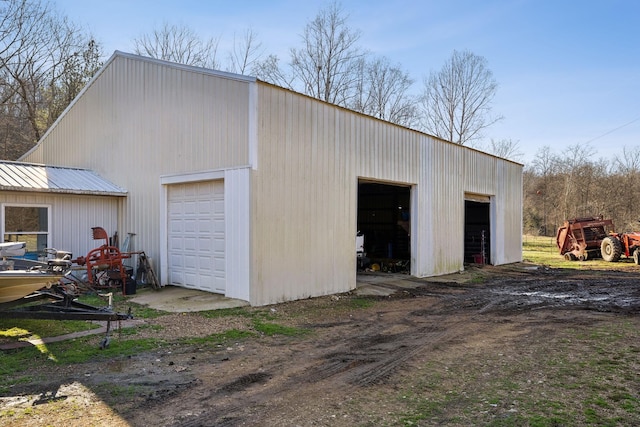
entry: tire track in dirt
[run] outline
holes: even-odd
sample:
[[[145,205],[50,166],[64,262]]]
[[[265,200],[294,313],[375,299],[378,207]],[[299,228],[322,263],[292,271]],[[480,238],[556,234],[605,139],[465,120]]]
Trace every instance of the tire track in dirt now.
[[[427,319],[406,312],[392,324],[385,323],[385,329],[399,328],[404,330],[397,333],[385,333],[375,321],[370,322],[362,329],[362,323],[340,326],[343,335],[349,335],[348,329],[357,330],[359,335],[332,342],[331,338],[335,334],[325,334],[323,341],[315,343],[315,347],[324,349],[311,357],[301,352],[281,366],[275,363],[266,371],[245,373],[239,377],[223,384],[201,397],[203,411],[198,414],[182,414],[173,427],[258,425],[260,408],[269,407],[271,411],[281,402],[289,401],[289,397],[302,392],[319,396],[334,393],[337,387],[347,394],[351,388],[368,387],[384,383],[396,372],[406,366],[411,359],[451,340],[459,338],[458,327],[464,320],[455,321],[446,325],[432,323]],[[189,394],[193,396],[194,389]]]
[[[277,340],[260,343],[254,350],[253,362],[238,370],[227,370],[223,380],[208,380],[166,403],[176,409],[173,427],[261,425],[265,418],[292,411],[286,406],[293,402],[321,401],[324,397],[340,393],[343,397],[355,393],[360,389],[387,383],[398,371],[411,366],[411,361],[432,351],[466,339],[473,330],[466,325],[481,323],[496,316],[502,319],[525,311],[561,308],[606,311],[637,311],[640,291],[634,280],[617,277],[584,281],[579,277],[542,275],[537,277],[529,275],[513,280],[497,280],[477,286],[458,287],[447,284],[429,283],[410,291],[405,291],[382,312],[362,312],[354,319],[327,319],[326,323],[301,326],[317,330],[316,342],[295,342],[287,344],[294,350],[287,352],[281,350]],[[196,411],[186,401],[197,396],[200,406]],[[265,353],[264,361],[255,354]]]

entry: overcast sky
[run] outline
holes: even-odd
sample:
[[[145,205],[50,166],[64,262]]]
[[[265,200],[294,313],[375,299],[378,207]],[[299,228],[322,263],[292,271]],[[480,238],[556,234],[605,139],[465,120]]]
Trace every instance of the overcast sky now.
[[[486,59],[500,87],[492,107],[494,113],[505,118],[485,132],[487,140],[511,139],[519,142],[525,164],[530,162],[541,147],[548,146],[557,155],[575,144],[590,144],[598,157],[611,158],[622,153],[623,147],[630,149],[640,146],[640,2],[635,0],[421,0],[377,0],[355,1],[343,0],[340,4],[349,17],[350,28],[361,31],[360,46],[399,65],[415,80],[414,91],[422,90],[424,78],[432,71],[438,71],[454,50],[468,50]],[[234,32],[240,34],[250,27],[257,34],[266,54],[277,54],[283,62],[287,62],[289,48],[299,46],[303,27],[329,2],[308,0],[205,1],[191,0],[50,0],[71,20],[87,29],[101,43],[108,56],[116,50],[132,52],[133,40],[165,23],[186,24],[204,38],[220,38],[219,55],[225,52],[233,40]]]

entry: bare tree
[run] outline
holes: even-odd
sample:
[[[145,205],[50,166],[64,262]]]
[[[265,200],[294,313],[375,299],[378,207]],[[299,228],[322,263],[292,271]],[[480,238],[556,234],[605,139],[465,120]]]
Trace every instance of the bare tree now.
[[[89,50],[99,53],[99,46],[83,33],[65,17],[60,16],[48,3],[35,0],[5,0],[0,3],[0,97],[3,109],[0,113],[2,124],[1,132],[6,132],[0,138],[6,142],[13,141],[11,149],[5,148],[6,155],[13,158],[27,151],[42,135],[79,91],[96,67],[92,66],[85,68],[84,55]],[[70,80],[74,80],[73,89],[70,84]]]
[[[491,139],[488,146],[487,151],[490,153],[500,157],[516,161],[520,161],[523,155],[522,151],[520,151],[519,141],[515,141],[511,139],[507,139],[497,140]]]
[[[75,52],[71,52],[66,58],[59,78],[47,87],[43,89],[43,98],[48,106],[47,127],[49,127],[80,92],[93,75],[102,67],[102,52],[100,46],[95,40],[91,39],[86,44],[84,49],[80,48]]]
[[[355,110],[390,122],[409,127],[415,126],[418,121],[418,111],[416,99],[409,92],[414,80],[398,66],[391,66],[387,58],[381,57],[368,62],[362,61],[362,69],[353,104],[350,106]]]
[[[549,146],[545,146],[538,150],[534,159],[531,165],[525,173],[524,178],[533,180],[529,184],[530,192],[524,194],[524,207],[523,211],[525,218],[530,218],[530,229],[544,236],[548,236],[555,232],[555,226],[559,225],[558,218],[563,221],[562,214],[556,217],[557,212],[552,208],[557,205],[560,187],[556,181],[559,170],[559,165],[560,161],[557,156],[553,154]]]
[[[593,176],[588,173],[591,166],[591,159],[595,153],[593,147],[588,144],[574,144],[563,151],[559,164],[564,181],[563,196],[561,206],[564,218],[568,218],[572,216],[583,216],[589,214],[583,210],[585,206],[588,202],[588,195],[590,191],[590,187]]]
[[[639,200],[638,195],[640,191],[640,147],[632,147],[634,148],[623,147],[622,154],[615,156],[612,162],[612,178],[611,183],[603,194],[608,195],[607,207],[613,211],[615,211],[622,221],[618,220],[619,228],[619,232],[624,229],[638,231],[640,218],[640,212],[638,212],[638,204]]]
[[[491,103],[497,90],[497,83],[488,67],[486,59],[467,51],[460,52],[455,51],[439,72],[431,72],[430,76],[424,81],[425,88],[422,102],[424,110],[424,127],[427,132],[449,141],[464,145],[471,143],[482,137],[482,131],[503,117],[491,117]]]
[[[640,174],[640,147],[635,147],[631,148],[623,147],[622,155],[618,155],[614,156],[613,163],[616,172],[622,175],[626,175],[637,176]]]
[[[279,58],[273,54],[252,63],[251,71],[260,79],[290,89],[300,91],[310,96],[385,120],[409,127],[417,127],[419,120],[419,112],[417,99],[408,93],[414,81],[399,66],[392,66],[386,58],[369,59],[369,55],[357,45],[361,32],[350,29],[347,22],[348,17],[336,2],[318,12],[316,17],[306,25],[302,37],[302,47],[298,49],[292,48],[289,66],[281,66]],[[236,43],[234,52],[231,58],[232,70],[242,70],[241,64],[246,63],[246,59],[252,56],[255,38],[252,32],[248,31],[245,36],[244,43]]]
[[[265,59],[257,60],[252,69],[252,71],[258,79],[289,89],[294,90],[294,77],[280,66],[280,59],[275,55],[268,55]]]
[[[137,54],[163,60],[170,61],[182,64],[214,69],[219,68],[219,65],[216,59],[218,44],[218,39],[210,38],[206,40],[202,40],[192,29],[185,25],[170,24],[166,22],[161,27],[154,29],[151,33],[143,35],[138,39],[134,39],[134,52]]]
[[[348,106],[353,97],[358,79],[358,71],[361,65],[360,61],[366,54],[356,45],[361,35],[358,31],[351,30],[347,25],[347,17],[339,5],[334,3],[327,8],[320,11],[314,20],[307,24],[302,35],[303,46],[299,49],[291,49],[291,69],[296,81],[302,86],[301,91],[311,96],[337,105]]]
[[[240,74],[246,74],[249,72],[253,72],[254,68],[262,53],[262,44],[258,41],[257,34],[250,28],[243,33],[242,39],[236,39],[235,34],[232,49],[229,53],[228,58],[229,63],[228,67],[228,71]]]
[[[576,144],[567,148],[558,155],[553,154],[548,146],[539,150],[532,164],[525,169],[523,185],[524,194],[523,217],[526,232],[542,233],[551,237],[563,221],[577,217],[585,216],[589,217],[601,215],[612,219],[617,231],[637,231],[640,227],[637,205],[640,188],[640,148],[624,148],[621,155],[616,155],[614,160],[595,159],[595,150],[588,144]]]

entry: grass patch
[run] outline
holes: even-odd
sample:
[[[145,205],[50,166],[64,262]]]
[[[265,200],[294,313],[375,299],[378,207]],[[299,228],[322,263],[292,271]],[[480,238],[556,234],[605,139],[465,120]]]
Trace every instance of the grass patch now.
[[[150,339],[118,340],[102,351],[99,347],[98,342],[103,336],[93,336],[58,342],[40,346],[31,346],[13,350],[0,352],[0,392],[6,392],[9,386],[19,381],[14,376],[30,372],[33,366],[37,366],[39,370],[60,365],[82,364],[89,361],[104,360],[138,354],[142,352],[158,348],[164,344],[163,340]]]
[[[352,309],[364,309],[369,308],[373,306],[377,303],[377,300],[373,298],[359,297],[355,297],[353,298],[349,298],[345,300],[346,302],[347,308]]]
[[[303,336],[309,333],[310,331],[306,329],[285,326],[274,323],[261,321],[262,320],[255,319],[253,323],[254,329],[262,334],[269,336],[281,335],[290,337]]]
[[[217,318],[230,317],[234,316],[251,318],[257,315],[256,313],[245,307],[239,307],[235,308],[231,308],[214,310],[196,312],[197,315],[207,318]]]
[[[449,425],[526,426],[591,425],[640,425],[640,395],[637,378],[638,357],[636,344],[640,339],[640,320],[622,320],[613,318],[595,326],[562,327],[556,334],[524,339],[512,346],[501,348],[499,353],[491,348],[476,349],[454,359],[449,354],[440,354],[422,367],[420,376],[410,377],[396,398],[408,409],[397,417],[405,425]]]
[[[127,313],[130,309],[134,318],[145,319],[153,319],[167,314],[167,312],[161,310],[157,310],[146,306],[130,302],[130,296],[124,296],[115,292],[112,298],[112,310],[116,312]],[[108,298],[94,293],[83,294],[77,301],[97,307],[104,307],[108,306]]]
[[[100,326],[84,321],[66,321],[52,320],[30,319],[0,319],[0,338],[27,338],[32,336],[45,337],[64,335],[70,333],[83,331],[97,328]]]
[[[261,334],[269,336],[281,335],[294,337],[297,336],[303,336],[309,332],[309,330],[281,325],[273,321],[277,321],[277,312],[268,310],[260,309],[257,310],[246,307],[240,307],[238,308],[233,308],[200,312],[197,313],[198,315],[209,318],[218,318],[234,316],[248,318],[252,320],[253,328]]]
[[[568,261],[560,254],[556,244],[555,237],[533,236],[523,235],[523,261],[555,268],[571,269],[610,270],[614,264],[616,269],[623,270],[634,269],[637,267],[631,258],[622,257],[618,262],[614,263],[607,262],[600,258],[589,259],[585,261]]]
[[[195,337],[185,338],[179,341],[179,344],[186,345],[191,345],[201,347],[212,347],[225,344],[231,341],[236,341],[250,338],[255,336],[255,332],[232,329],[221,333],[214,334],[204,337]]]

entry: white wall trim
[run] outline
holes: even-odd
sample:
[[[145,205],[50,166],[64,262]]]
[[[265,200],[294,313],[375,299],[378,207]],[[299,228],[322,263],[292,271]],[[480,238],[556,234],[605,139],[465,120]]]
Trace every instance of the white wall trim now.
[[[219,179],[223,179],[225,174],[225,169],[216,169],[218,170],[201,171],[178,174],[164,175],[160,176],[160,184],[165,185],[194,182],[212,180]]]
[[[225,228],[225,296],[242,300],[250,301],[250,267],[251,263],[250,254],[250,166],[245,167],[160,176],[160,243],[161,277],[168,278],[168,215],[168,190],[170,185],[189,183],[212,180],[224,180]]]

